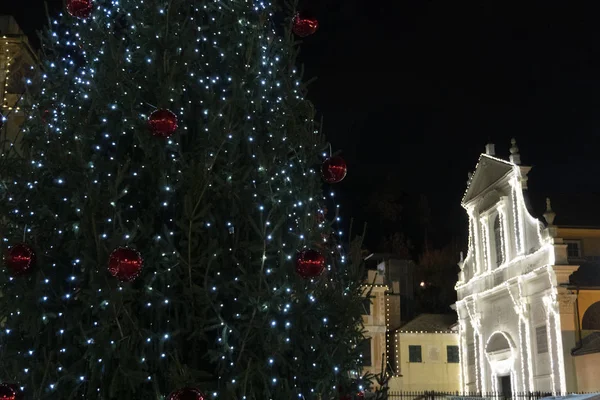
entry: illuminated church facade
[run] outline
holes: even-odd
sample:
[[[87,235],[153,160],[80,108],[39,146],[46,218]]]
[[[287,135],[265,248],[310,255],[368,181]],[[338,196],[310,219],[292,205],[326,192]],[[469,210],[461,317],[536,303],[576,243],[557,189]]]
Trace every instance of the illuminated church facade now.
[[[583,261],[581,242],[597,243],[584,248],[600,255],[600,229],[588,229],[554,226],[555,214],[548,199],[543,221],[532,216],[527,205],[527,180],[530,167],[521,165],[519,151],[513,138],[509,161],[495,157],[494,144],[486,145],[486,153],[481,154],[474,172],[469,175],[468,186],[461,203],[468,215],[469,242],[467,254],[460,262],[456,309],[459,319],[460,367],[461,389],[466,392],[493,392],[506,395],[517,392],[532,392],[537,391],[559,393],[600,390],[600,384],[592,377],[600,375],[600,347],[585,341],[589,335],[600,335],[600,291],[596,288],[581,288],[573,285],[572,277]],[[578,303],[578,296],[588,296],[583,307]],[[587,350],[580,355],[576,352],[586,346]],[[587,314],[587,326],[581,326]],[[573,251],[579,242],[578,255]]]

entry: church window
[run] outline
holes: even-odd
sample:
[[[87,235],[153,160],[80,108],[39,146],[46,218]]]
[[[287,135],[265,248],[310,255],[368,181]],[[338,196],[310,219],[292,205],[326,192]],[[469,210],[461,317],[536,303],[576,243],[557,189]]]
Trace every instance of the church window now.
[[[502,235],[502,228],[500,219],[500,215],[498,214],[495,219],[494,224],[494,239],[495,247],[496,265],[498,266],[502,264],[504,260],[503,253],[502,242],[503,244]]]

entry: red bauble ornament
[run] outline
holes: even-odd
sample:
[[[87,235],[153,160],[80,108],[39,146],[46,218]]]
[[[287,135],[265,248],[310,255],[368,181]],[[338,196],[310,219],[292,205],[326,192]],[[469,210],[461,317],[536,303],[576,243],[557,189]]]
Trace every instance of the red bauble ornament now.
[[[48,110],[44,110],[42,114],[42,115],[41,119],[43,123],[47,124],[50,116],[50,111]]]
[[[30,271],[33,267],[35,265],[36,257],[34,250],[27,244],[17,244],[9,249],[5,257],[5,264],[12,274],[17,275],[21,275]]]
[[[176,130],[178,126],[178,120],[176,115],[172,112],[168,110],[164,109],[160,109],[155,111],[151,114],[148,122],[152,131],[154,136],[164,137],[166,138],[171,136]]]
[[[10,386],[6,384],[2,384],[1,386],[0,384],[0,400],[16,400],[17,398],[16,393]]]
[[[207,398],[201,391],[195,388],[183,388],[173,392],[168,396],[167,400],[206,400]]]
[[[318,23],[317,19],[308,17],[303,17],[298,13],[294,16],[292,29],[294,33],[300,37],[305,37],[315,33],[318,28]]]
[[[2,386],[7,386],[13,390],[15,394],[15,400],[24,400],[24,394],[19,387],[19,386],[13,383],[3,383]],[[1,400],[1,396],[0,399]]]
[[[143,260],[141,255],[138,251],[128,248],[118,248],[113,251],[110,256],[108,269],[111,275],[124,282],[129,282],[135,280],[139,275],[143,266]]]
[[[74,17],[78,18],[85,19],[89,17],[93,9],[93,0],[67,0],[66,8],[69,14]]]
[[[351,395],[347,394],[345,395],[340,395],[340,400],[353,400],[353,398]],[[355,397],[357,399],[364,399],[364,391],[361,391],[357,393]]]
[[[321,275],[325,268],[325,257],[319,252],[315,250],[309,249],[303,249],[297,254],[296,259],[296,271],[301,277],[306,279],[315,278]]]
[[[328,183],[338,183],[342,181],[345,177],[347,173],[347,167],[346,163],[342,157],[338,156],[334,156],[326,159],[322,164],[321,173],[324,180]]]

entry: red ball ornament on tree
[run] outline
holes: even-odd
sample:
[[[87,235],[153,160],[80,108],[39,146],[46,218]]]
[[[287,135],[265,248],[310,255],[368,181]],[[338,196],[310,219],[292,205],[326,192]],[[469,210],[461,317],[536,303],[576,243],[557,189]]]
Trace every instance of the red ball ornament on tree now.
[[[311,249],[304,249],[297,253],[296,258],[296,272],[303,278],[308,279],[315,278],[321,275],[325,268],[325,257],[318,251]]]
[[[6,384],[2,384],[1,386],[0,384],[0,400],[17,400],[17,396],[15,390],[13,390],[10,386]]]
[[[123,282],[130,282],[136,279],[141,272],[143,265],[143,260],[141,255],[138,251],[128,248],[118,248],[113,251],[110,256],[108,269],[110,274]]]
[[[5,257],[5,264],[12,274],[17,275],[22,275],[30,271],[33,267],[35,265],[36,257],[34,250],[26,244],[17,244],[9,249]]]
[[[42,114],[41,119],[44,124],[47,124],[50,116],[50,111],[46,109],[47,110],[44,110]]]
[[[318,28],[318,23],[317,19],[306,16],[301,16],[299,12],[294,16],[292,29],[295,34],[300,37],[305,37],[315,33]]]
[[[151,114],[148,122],[152,131],[154,136],[157,136],[166,138],[171,136],[176,130],[178,126],[178,120],[176,115],[172,112],[168,110],[164,109],[160,109],[155,111]]]
[[[201,391],[195,388],[183,388],[173,392],[168,396],[167,400],[206,400],[207,398]]]
[[[350,394],[346,394],[344,395],[340,395],[340,400],[353,400],[353,398]],[[361,391],[356,394],[355,399],[360,400],[360,399],[364,399],[364,391]]]
[[[326,159],[322,164],[321,173],[324,181],[330,184],[334,183],[338,183],[342,181],[345,177],[347,173],[347,167],[346,163],[342,157],[338,156],[334,156]]]
[[[24,400],[24,394],[23,392],[17,384],[11,383],[4,383],[1,385],[7,386],[13,390],[15,394],[15,400]]]
[[[93,9],[93,0],[68,0],[66,5],[68,13],[72,16],[77,18],[84,19],[88,18],[90,16]]]

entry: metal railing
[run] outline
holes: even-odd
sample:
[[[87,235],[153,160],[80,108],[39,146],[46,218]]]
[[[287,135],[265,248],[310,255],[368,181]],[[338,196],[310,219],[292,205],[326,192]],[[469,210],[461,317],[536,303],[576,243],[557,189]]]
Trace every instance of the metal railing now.
[[[469,399],[478,400],[486,399],[497,400],[539,400],[545,397],[553,396],[553,393],[543,392],[518,392],[507,394],[496,393],[466,392],[454,392],[432,391],[400,391],[402,392],[388,391],[387,396],[388,400],[471,400]]]

